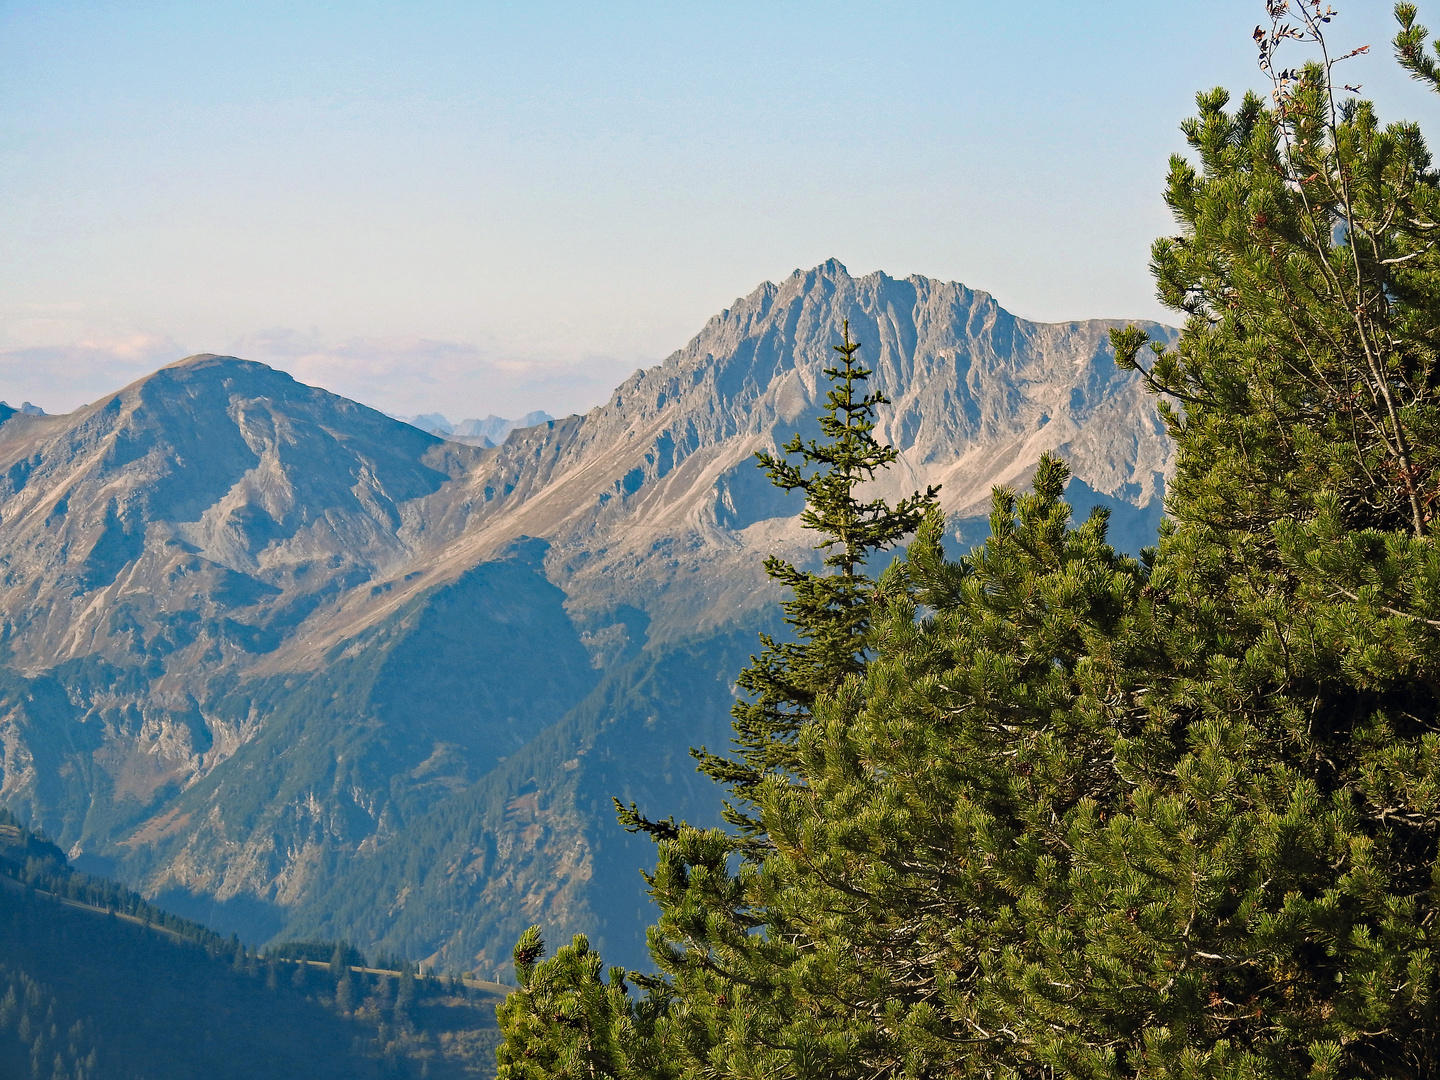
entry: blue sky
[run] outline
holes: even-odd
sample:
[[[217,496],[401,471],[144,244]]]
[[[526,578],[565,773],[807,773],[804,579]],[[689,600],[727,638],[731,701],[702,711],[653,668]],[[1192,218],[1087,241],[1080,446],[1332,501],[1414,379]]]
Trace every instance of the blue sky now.
[[[236,352],[395,413],[441,411],[452,417],[584,410],[635,368],[664,358],[737,296],[834,255],[855,272],[922,273],[984,289],[1025,318],[1165,317],[1145,268],[1151,239],[1170,228],[1160,194],[1168,155],[1184,147],[1176,129],[1202,86],[1261,87],[1249,32],[1264,14],[1261,0],[949,3],[389,3],[0,1],[0,397],[63,412],[192,351]],[[1389,58],[1390,4],[1337,0],[1336,42],[1375,47],[1346,71],[1390,118],[1417,118],[1433,132],[1439,99],[1402,79]]]

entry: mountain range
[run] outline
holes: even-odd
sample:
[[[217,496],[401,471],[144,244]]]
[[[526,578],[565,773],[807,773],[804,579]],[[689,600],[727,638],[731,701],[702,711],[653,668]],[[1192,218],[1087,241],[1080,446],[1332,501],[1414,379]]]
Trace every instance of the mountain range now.
[[[516,428],[534,427],[555,419],[546,412],[537,410],[529,413],[516,421],[492,415],[482,419],[466,419],[452,424],[443,414],[434,413],[395,417],[412,426],[449,440],[487,448],[498,445]]]
[[[1012,316],[985,293],[922,277],[852,276],[835,260],[740,297],[661,364],[636,373],[590,413],[515,427],[494,447],[439,437],[246,359],[191,356],[69,415],[0,411],[0,803],[59,842],[78,868],[119,878],[165,907],[250,940],[340,938],[454,970],[503,977],[513,939],[533,921],[554,941],[583,930],[611,961],[643,968],[650,845],[615,825],[611,796],[698,823],[718,820],[718,794],[694,770],[688,747],[726,745],[735,677],[756,647],[756,631],[783,629],[761,559],[772,553],[812,566],[816,555],[798,520],[799,500],[770,486],[752,458],[799,432],[814,436],[833,346],[846,320],[886,397],[876,434],[901,456],[873,490],[893,495],[938,482],[957,548],[982,540],[992,486],[1024,486],[1041,452],[1058,449],[1074,471],[1068,495],[1079,513],[1108,506],[1117,545],[1134,550],[1154,539],[1173,448],[1138,378],[1115,368],[1105,319],[1041,325]]]

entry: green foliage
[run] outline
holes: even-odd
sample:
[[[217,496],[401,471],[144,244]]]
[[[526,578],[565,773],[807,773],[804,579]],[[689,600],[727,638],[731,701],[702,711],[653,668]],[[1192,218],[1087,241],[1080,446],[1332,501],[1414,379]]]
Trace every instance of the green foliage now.
[[[767,1041],[784,1049],[766,1054],[775,1069],[804,1047],[810,1075],[855,1076],[908,1071],[923,1075],[1033,1066],[1036,1041],[1053,1041],[1052,1024],[1073,1022],[1058,1001],[1047,1009],[1023,992],[1021,979],[1041,961],[1073,961],[1073,924],[1086,916],[1063,865],[1078,833],[1121,799],[1124,786],[1114,767],[1118,734],[1113,701],[1127,699],[1156,652],[1144,567],[1107,547],[1103,512],[1073,531],[1061,495],[1068,472],[1057,459],[1045,458],[1030,496],[997,492],[988,542],[958,565],[944,561],[939,513],[926,519],[904,568],[916,595],[893,598],[875,633],[876,656],[864,674],[827,699],[801,741],[806,789],[769,785],[760,801],[778,853],[771,861],[772,890],[798,946],[786,974],[798,1018]],[[917,602],[936,611],[920,620]]]
[[[1440,185],[1415,125],[1381,126],[1368,103],[1345,98],[1324,33],[1332,14],[1318,5],[1270,0],[1271,27],[1256,32],[1273,97],[1247,96],[1233,113],[1223,90],[1199,95],[1200,116],[1183,127],[1198,162],[1174,159],[1167,194],[1181,232],[1154,244],[1154,269],[1162,298],[1188,318],[1173,350],[1135,330],[1115,334],[1117,361],[1138,370],[1157,394],[1179,454],[1160,543],[1136,562],[1109,547],[1104,514],[1070,525],[1063,463],[1043,458],[1030,495],[996,491],[988,542],[956,563],[945,559],[939,511],[926,511],[908,557],[860,588],[865,608],[811,603],[807,580],[791,578],[798,643],[760,658],[748,685],[769,712],[736,712],[740,762],[704,765],[745,800],[739,834],[664,823],[651,888],[662,914],[653,931],[655,1019],[644,1044],[670,1073],[690,1077],[1422,1078],[1440,1074],[1440,380]],[[650,1075],[629,1052],[630,999],[598,992],[600,961],[582,948],[546,972],[575,1005],[523,1026],[521,1005],[507,1005],[508,1060],[564,1061],[611,1075]],[[1417,78],[1440,89],[1413,6],[1398,5],[1397,57]],[[1278,49],[1309,41],[1319,60],[1283,70]],[[580,1056],[567,1016],[581,1017],[599,1057]],[[836,562],[842,597],[859,562]],[[797,477],[770,462],[777,483]]]
[[[861,365],[846,322],[836,364],[824,370],[831,383],[820,420],[822,439],[806,441],[798,435],[782,448],[782,456],[759,453],[759,463],[778,487],[806,493],[802,523],[822,537],[816,547],[825,553],[822,572],[804,571],[776,557],[766,560],[766,573],[789,590],[782,607],[796,640],[781,642],[762,634],[763,651],[736,680],[743,697],[732,711],[738,760],[697,752],[701,770],[730,789],[725,818],[738,834],[686,827],[660,834],[658,867],[647,879],[662,914],[649,936],[650,951],[664,978],[653,989],[684,1004],[658,1024],[659,1037],[683,1047],[682,1059],[744,1075],[790,1021],[799,1003],[786,976],[795,958],[794,932],[769,862],[776,852],[757,799],[764,790],[804,785],[799,756],[801,735],[812,721],[816,704],[866,668],[871,623],[882,596],[881,586],[864,572],[867,558],[902,541],[935,508],[937,491],[916,492],[893,507],[881,499],[863,499],[859,487],[896,459],[897,451],[873,439],[874,413],[885,397],[860,388],[872,373]]]
[[[761,453],[758,460],[778,487],[806,492],[804,524],[822,535],[824,573],[803,571],[780,559],[767,559],[766,572],[790,591],[783,608],[796,640],[784,643],[762,634],[763,651],[736,681],[747,696],[732,709],[738,760],[696,751],[701,771],[730,788],[725,816],[737,834],[648,819],[615,801],[624,825],[650,834],[660,844],[658,867],[647,879],[663,916],[650,935],[651,952],[665,977],[645,980],[650,997],[636,1008],[612,984],[603,996],[598,989],[599,962],[580,939],[540,969],[532,969],[539,930],[522,938],[515,954],[524,989],[501,1016],[509,1049],[501,1058],[517,1070],[591,1067],[611,1075],[656,1075],[682,1061],[669,1041],[678,1039],[690,1057],[754,1051],[750,1022],[771,1023],[794,1005],[787,987],[774,974],[785,969],[790,945],[775,915],[765,863],[771,851],[762,822],[746,806],[765,785],[794,783],[799,739],[817,701],[863,670],[881,587],[864,573],[866,558],[900,541],[936,509],[936,489],[915,493],[892,508],[883,500],[861,498],[858,488],[895,459],[896,452],[873,439],[874,410],[885,398],[859,389],[871,372],[859,364],[847,322],[837,351],[840,363],[824,371],[832,382],[820,423],[824,441],[795,438],[782,449],[784,457]],[[563,992],[570,1010],[535,1011],[525,1003]],[[673,996],[687,1005],[671,1015],[668,1005]],[[586,1039],[569,1033],[582,1017]],[[523,980],[544,975],[534,990]],[[732,873],[733,856],[743,856]]]
[[[490,1076],[497,1036],[491,996],[456,983],[417,977],[408,964],[392,976],[350,967],[364,958],[343,943],[291,943],[265,958],[239,941],[155,908],[116,883],[75,872],[59,849],[0,811],[0,1076],[48,1080],[130,1080],[143,1077],[247,1077]],[[402,1015],[392,1027],[389,1003],[393,999]],[[321,965],[339,957],[338,976]]]
[[[176,937],[191,941],[217,954],[228,946],[225,940],[213,930],[155,907],[138,894],[113,881],[77,872],[69,864],[63,852],[43,837],[32,832],[8,811],[0,807],[0,877],[33,890],[40,890],[55,897],[119,913],[159,928]]]
[[[819,421],[823,440],[804,440],[798,433],[781,448],[781,457],[762,451],[756,457],[774,485],[786,491],[803,490],[807,502],[800,518],[806,527],[820,534],[825,572],[805,571],[775,556],[765,560],[766,574],[788,590],[782,607],[796,640],[782,642],[762,633],[762,651],[735,681],[747,697],[737,701],[732,712],[738,760],[695,750],[702,771],[745,800],[767,776],[794,774],[795,740],[810,716],[815,699],[863,669],[876,583],[863,572],[868,557],[900,543],[936,504],[937,488],[915,493],[892,507],[883,499],[864,499],[858,489],[898,457],[895,448],[880,445],[873,437],[875,407],[888,402],[879,392],[863,392],[861,386],[873,373],[858,361],[859,343],[850,341],[848,320],[843,326],[838,365],[823,369],[831,383]],[[755,819],[739,806],[728,806],[727,820],[746,834],[758,833]],[[633,825],[637,819],[622,812],[622,819]]]
[[[506,1038],[498,1050],[500,1080],[628,1080],[635,1077],[667,1078],[678,1075],[675,1064],[656,1038],[657,1023],[668,1011],[667,995],[654,991],[638,1003],[630,998],[623,968],[610,968],[603,981],[600,955],[591,951],[585,935],[578,935],[551,958],[543,960],[544,946],[538,926],[532,926],[522,935],[513,952],[520,989],[499,1006],[498,1017]]]
[[[1424,484],[1440,462],[1440,420],[1434,352],[1440,337],[1440,256],[1432,242],[1440,201],[1423,138],[1415,124],[1380,125],[1369,102],[1349,100],[1337,105],[1329,60],[1276,74],[1274,108],[1252,93],[1230,114],[1225,90],[1199,94],[1200,115],[1183,126],[1200,164],[1173,158],[1166,197],[1184,232],[1154,244],[1153,264],[1163,300],[1189,316],[1178,348],[1159,351],[1145,375],[1153,388],[1184,406],[1164,408],[1172,430],[1188,449],[1169,495],[1194,517],[1239,530],[1270,550],[1245,551],[1245,558],[1275,553],[1267,534],[1273,522],[1309,512],[1321,496],[1335,498],[1350,528],[1403,529],[1422,537],[1433,514],[1434,491]],[[1120,364],[1135,366],[1144,335],[1133,331],[1116,339]]]
[[[378,1077],[377,1064],[352,1046],[356,1031],[332,1015],[323,1004],[290,992],[266,990],[261,979],[234,968],[228,954],[213,955],[202,946],[139,924],[64,905],[49,895],[0,890],[0,1075],[73,1080],[138,1080],[142,1077]]]

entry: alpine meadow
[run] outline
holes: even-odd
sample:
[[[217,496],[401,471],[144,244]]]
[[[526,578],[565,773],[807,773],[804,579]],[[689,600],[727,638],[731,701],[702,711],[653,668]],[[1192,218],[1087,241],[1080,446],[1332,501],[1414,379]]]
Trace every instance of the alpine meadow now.
[[[1157,544],[1132,557],[1108,543],[1105,508],[1078,522],[1066,502],[1067,464],[1047,454],[1025,487],[995,489],[986,541],[955,560],[945,550],[946,523],[933,487],[887,505],[863,486],[894,457],[874,436],[879,396],[846,325],[817,437],[759,457],[774,484],[806,495],[805,521],[825,558],[814,572],[773,557],[765,571],[787,590],[788,637],[768,637],[739,680],[732,753],[692,752],[724,800],[724,826],[678,824],[665,807],[617,804],[622,824],[653,839],[656,859],[645,879],[661,916],[648,932],[651,973],[609,968],[583,935],[548,955],[537,925],[513,952],[520,987],[500,1008],[499,1075],[507,1080],[744,1078],[1432,1078],[1440,1073],[1440,183],[1417,125],[1385,123],[1347,84],[1322,0],[1268,0],[1268,22],[1254,33],[1271,95],[1201,92],[1165,190],[1179,233],[1154,242],[1152,268],[1163,301],[1185,319],[1177,342],[1136,327],[1111,332],[1115,358],[1152,391],[1178,453]],[[1423,87],[1440,92],[1440,65],[1412,4],[1399,3],[1396,59]],[[880,554],[914,533],[888,567]]]

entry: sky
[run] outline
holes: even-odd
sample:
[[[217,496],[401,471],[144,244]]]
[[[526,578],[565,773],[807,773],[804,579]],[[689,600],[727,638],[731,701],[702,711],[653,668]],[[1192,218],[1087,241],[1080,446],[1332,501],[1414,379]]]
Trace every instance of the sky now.
[[[1177,129],[1202,87],[1265,88],[1250,33],[1264,15],[1263,0],[845,2],[489,2],[0,0],[0,398],[64,413],[197,351],[245,356],[394,414],[440,412],[452,419],[588,410],[637,367],[656,363],[694,336],[708,318],[760,285],[835,256],[854,273],[922,274],[983,289],[1020,317],[1176,319],[1157,303],[1147,267],[1150,242],[1172,228],[1161,194],[1169,155],[1185,148]],[[1389,119],[1416,119],[1434,133],[1440,101],[1394,69],[1389,2],[1335,0],[1332,42],[1373,47],[1344,71]]]

